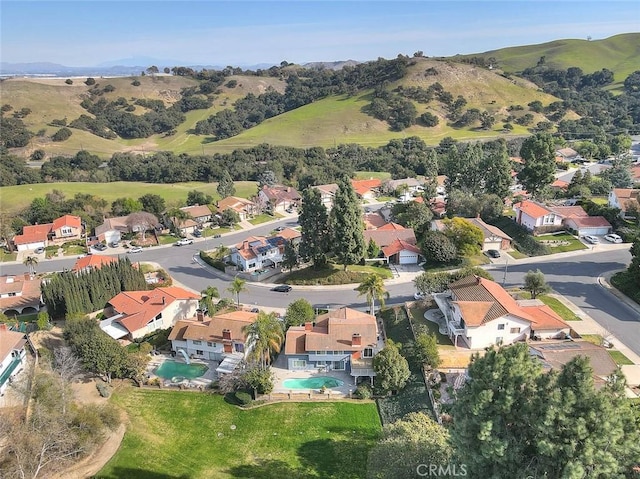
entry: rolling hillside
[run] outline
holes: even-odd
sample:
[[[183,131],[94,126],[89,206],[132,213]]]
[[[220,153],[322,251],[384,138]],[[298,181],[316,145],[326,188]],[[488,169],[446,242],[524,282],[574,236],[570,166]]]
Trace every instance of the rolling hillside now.
[[[504,71],[515,73],[536,65],[541,56],[545,56],[545,63],[555,68],[564,69],[571,67],[580,67],[586,74],[606,68],[614,72],[615,82],[622,82],[631,73],[640,69],[640,33],[626,33],[600,40],[584,40],[576,39],[560,40],[540,44],[505,48],[472,55],[462,55],[457,58],[480,56],[487,58],[494,57],[498,60],[499,65]]]

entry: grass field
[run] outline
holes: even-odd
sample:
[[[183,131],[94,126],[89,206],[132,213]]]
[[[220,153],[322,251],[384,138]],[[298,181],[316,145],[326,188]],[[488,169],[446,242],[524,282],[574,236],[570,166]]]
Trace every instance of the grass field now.
[[[198,190],[210,195],[217,201],[220,197],[216,190],[217,183],[192,182],[171,184],[158,184],[134,182],[91,183],[81,182],[62,182],[58,183],[43,183],[3,187],[0,188],[0,199],[4,211],[10,214],[15,214],[28,206],[34,198],[43,197],[54,189],[62,191],[67,198],[71,198],[77,193],[91,194],[104,199],[110,203],[119,197],[130,197],[136,199],[148,193],[155,194],[162,196],[168,205],[185,202],[189,191]],[[248,198],[257,192],[257,182],[235,182],[236,196]]]
[[[115,456],[95,477],[100,479],[133,478],[169,478],[207,479],[244,478],[278,479],[326,478],[345,479],[365,478],[367,455],[379,435],[381,426],[375,404],[371,402],[284,403],[269,405],[245,411],[226,403],[221,396],[174,391],[158,391],[127,388],[114,394],[112,401],[126,410],[130,421],[123,442]]]

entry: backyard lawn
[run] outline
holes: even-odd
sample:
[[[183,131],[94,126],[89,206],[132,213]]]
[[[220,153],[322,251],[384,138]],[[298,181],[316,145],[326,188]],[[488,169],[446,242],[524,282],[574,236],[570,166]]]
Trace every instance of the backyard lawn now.
[[[182,478],[195,479],[254,478],[274,479],[319,478],[365,478],[367,455],[379,435],[381,427],[375,404],[371,402],[355,403],[349,402],[287,403],[273,404],[245,411],[226,403],[221,396],[189,392],[144,390],[128,387],[115,393],[111,400],[126,410],[130,421],[123,442],[116,454],[94,478]]]
[[[437,324],[424,318],[424,314],[427,308],[423,307],[415,307],[410,310],[414,325],[418,327],[422,326],[427,328],[428,332],[435,334],[437,343],[441,349],[455,349],[451,341],[448,336],[440,333],[439,328]]]

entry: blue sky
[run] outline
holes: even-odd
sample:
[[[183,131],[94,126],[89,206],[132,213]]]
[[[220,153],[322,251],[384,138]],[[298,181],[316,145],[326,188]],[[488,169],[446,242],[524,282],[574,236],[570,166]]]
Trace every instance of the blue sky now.
[[[171,63],[245,66],[262,63],[279,64],[282,60],[297,63],[354,59],[360,61],[395,57],[399,53],[410,55],[419,50],[428,56],[447,56],[459,53],[478,53],[497,48],[539,43],[564,38],[599,39],[621,33],[640,31],[640,3],[636,1],[521,1],[517,0],[487,1],[288,1],[177,1],[159,0],[137,1],[58,1],[0,0],[0,60],[7,62],[52,62],[72,66],[90,66],[121,59],[146,57]]]

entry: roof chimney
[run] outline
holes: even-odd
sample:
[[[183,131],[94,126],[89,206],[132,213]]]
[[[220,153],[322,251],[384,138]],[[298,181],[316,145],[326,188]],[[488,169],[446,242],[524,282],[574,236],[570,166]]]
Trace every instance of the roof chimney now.
[[[313,326],[312,322],[306,322],[305,325],[305,331],[312,331]]]
[[[248,249],[249,243],[248,239],[247,241],[246,239],[243,243],[243,249]]]
[[[203,310],[199,309],[195,311],[197,312],[196,313],[197,321],[202,322],[204,321],[204,314]]]
[[[223,336],[223,340],[231,340],[231,331],[228,329],[223,329],[222,334]]]
[[[162,296],[162,304],[164,305],[166,304],[166,300],[165,296]]]
[[[359,333],[354,333],[352,336],[352,346],[360,346],[362,345],[361,336]]]

